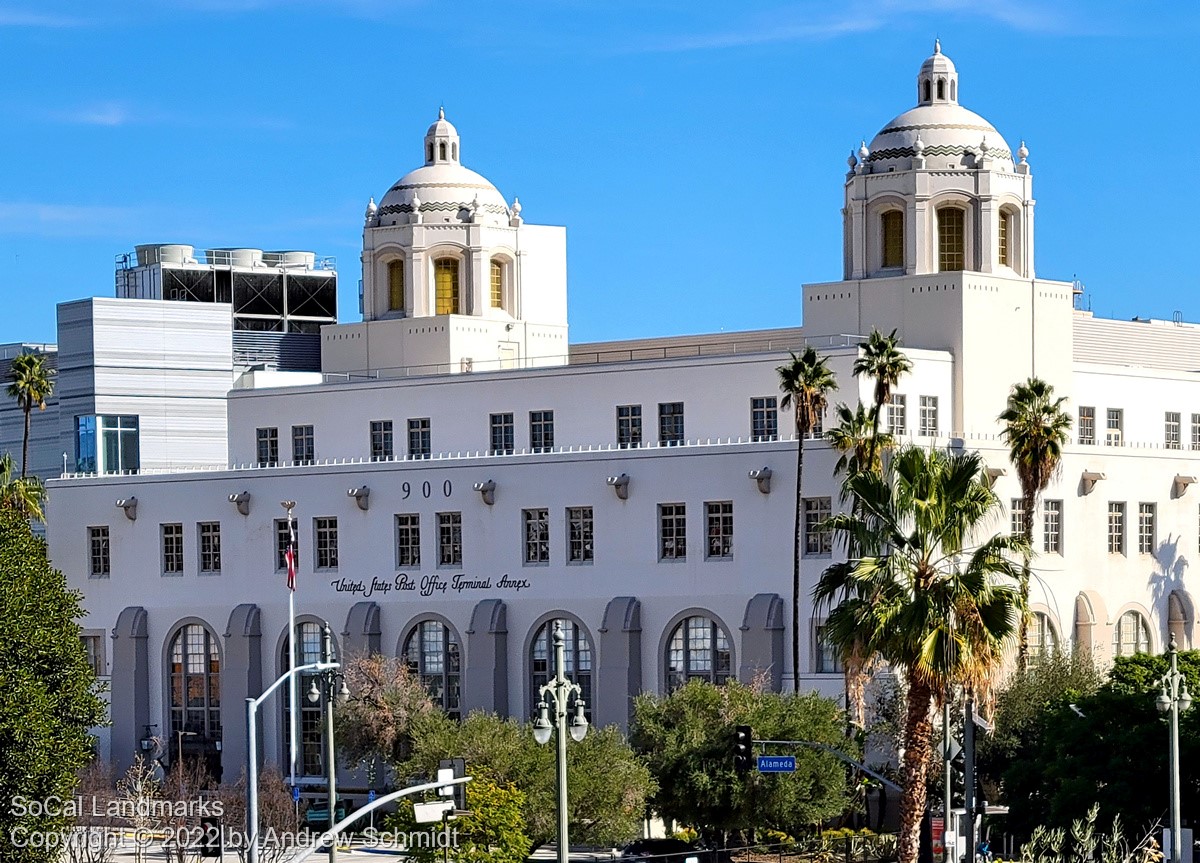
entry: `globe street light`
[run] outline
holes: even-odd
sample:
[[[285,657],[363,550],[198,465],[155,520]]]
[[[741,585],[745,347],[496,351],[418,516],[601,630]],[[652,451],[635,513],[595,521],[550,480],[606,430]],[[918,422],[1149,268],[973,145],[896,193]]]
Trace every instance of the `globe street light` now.
[[[325,705],[325,733],[329,824],[331,829],[337,823],[336,810],[337,800],[334,731],[334,701],[343,706],[347,701],[350,693],[339,667],[333,664],[332,632],[327,621],[323,627],[323,662],[331,666],[314,675],[307,696],[310,703],[319,704],[324,697]],[[329,858],[332,863],[337,859],[337,835],[330,835]]]
[[[586,737],[588,722],[584,714],[585,704],[580,686],[568,680],[564,675],[565,655],[565,638],[560,621],[555,621],[553,635],[555,663],[555,678],[540,688],[539,714],[533,725],[533,735],[537,743],[543,745],[549,742],[552,732],[556,732],[556,779],[558,824],[557,843],[557,863],[568,863],[569,854],[567,790],[566,735],[568,731],[567,716],[574,695],[574,716],[569,725],[570,737],[579,743]],[[548,695],[553,703],[555,716],[553,725],[549,717],[550,706],[547,702]]]
[[[1189,709],[1192,702],[1184,676],[1178,669],[1176,641],[1172,635],[1168,652],[1170,668],[1160,681],[1160,693],[1156,700],[1156,706],[1160,712],[1170,712],[1170,776],[1171,798],[1171,863],[1179,863],[1183,860],[1180,803],[1179,714]]]

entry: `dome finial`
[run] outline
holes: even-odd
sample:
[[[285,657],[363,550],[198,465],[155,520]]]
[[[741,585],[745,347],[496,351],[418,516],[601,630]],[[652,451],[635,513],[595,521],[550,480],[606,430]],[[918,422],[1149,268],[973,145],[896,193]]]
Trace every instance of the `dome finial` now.
[[[941,54],[940,38],[936,37],[935,36],[934,54]]]
[[[860,143],[860,147],[858,151],[858,155],[859,159],[865,162],[869,156],[870,152],[865,143],[865,138]]]
[[[439,120],[445,120],[444,106],[439,106]]]

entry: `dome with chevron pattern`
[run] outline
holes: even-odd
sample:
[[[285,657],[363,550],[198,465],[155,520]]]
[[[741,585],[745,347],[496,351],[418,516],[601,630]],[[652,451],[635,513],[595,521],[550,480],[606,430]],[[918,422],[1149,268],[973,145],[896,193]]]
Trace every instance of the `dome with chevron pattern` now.
[[[480,213],[480,221],[491,224],[507,224],[510,216],[507,203],[495,186],[483,176],[463,166],[460,161],[460,138],[455,127],[446,119],[441,109],[438,118],[429,128],[425,137],[425,164],[401,177],[388,191],[379,203],[376,218],[379,225],[412,223],[414,210],[419,207],[423,223],[470,222],[475,211]]]
[[[891,170],[909,170],[919,148],[927,169],[974,168],[984,156],[995,161],[998,167],[1011,169],[1013,161],[1012,151],[1002,135],[983,117],[961,106],[958,101],[958,73],[952,61],[941,53],[940,42],[936,42],[933,54],[921,65],[917,81],[918,105],[893,119],[872,139],[866,159],[872,173],[882,173]],[[918,139],[923,147],[917,147]]]

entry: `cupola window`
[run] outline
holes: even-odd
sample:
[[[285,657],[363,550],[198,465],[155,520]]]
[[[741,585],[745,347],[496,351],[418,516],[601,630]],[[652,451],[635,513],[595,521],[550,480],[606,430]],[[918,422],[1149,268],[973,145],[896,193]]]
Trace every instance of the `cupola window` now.
[[[882,268],[898,268],[904,266],[904,213],[898,210],[890,210],[882,214]]]
[[[938,79],[937,86],[937,96],[938,100],[945,100],[945,79]]]
[[[427,162],[433,162],[434,158],[433,153],[434,151],[432,143],[427,143]]]
[[[1011,243],[1010,234],[1012,220],[1012,214],[1006,211],[1000,211],[998,222],[998,261],[1001,266],[1012,267]]]
[[[923,83],[923,92],[922,101],[927,102],[931,102],[931,83],[929,79],[926,79]]]
[[[389,299],[388,306],[389,311],[397,311],[405,309],[404,282],[404,260],[394,260],[389,263],[387,268],[388,284],[388,295]]]
[[[947,207],[937,210],[938,232],[938,258],[940,271],[963,271],[965,255],[964,242],[964,211],[956,207]]]
[[[445,141],[438,144],[439,155],[439,159],[444,161],[447,157],[447,153]]]
[[[503,262],[497,259],[492,259],[490,263],[490,292],[491,304],[493,308],[504,308],[504,267]]]
[[[459,261],[454,258],[439,258],[434,262],[435,290],[435,311],[436,315],[455,314],[459,313]]]

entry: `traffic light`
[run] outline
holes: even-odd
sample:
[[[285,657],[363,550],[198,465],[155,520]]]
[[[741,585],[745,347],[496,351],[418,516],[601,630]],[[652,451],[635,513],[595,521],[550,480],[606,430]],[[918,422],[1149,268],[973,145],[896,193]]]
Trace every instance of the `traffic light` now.
[[[752,763],[752,730],[750,726],[744,725],[737,725],[734,730],[733,763],[735,771],[741,773],[749,771]]]

